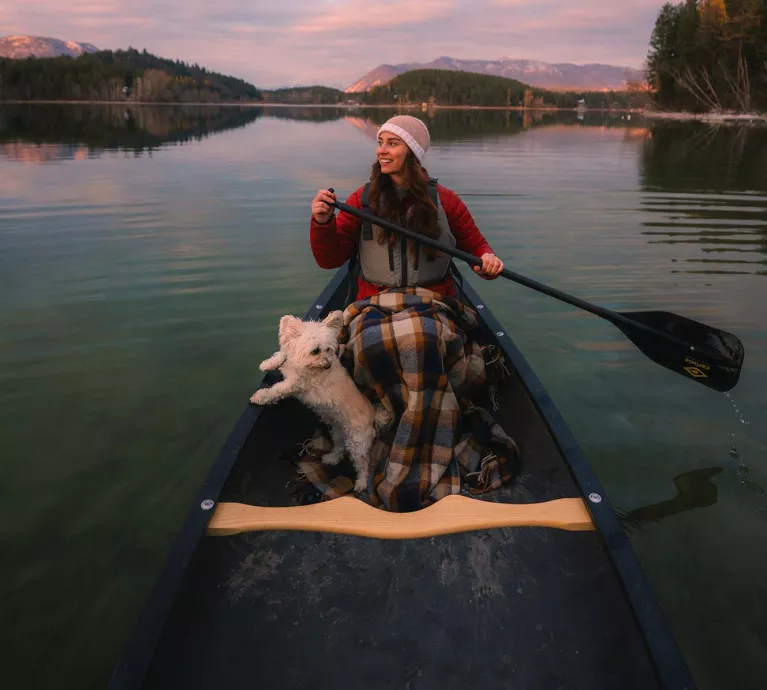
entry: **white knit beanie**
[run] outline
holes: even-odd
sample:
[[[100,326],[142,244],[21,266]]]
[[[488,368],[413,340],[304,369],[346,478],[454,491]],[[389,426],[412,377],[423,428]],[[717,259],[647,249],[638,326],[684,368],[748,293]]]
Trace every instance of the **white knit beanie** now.
[[[425,155],[430,143],[430,136],[427,126],[419,119],[415,117],[407,115],[400,115],[391,118],[378,129],[378,137],[382,132],[387,131],[401,138],[408,146],[422,165]]]

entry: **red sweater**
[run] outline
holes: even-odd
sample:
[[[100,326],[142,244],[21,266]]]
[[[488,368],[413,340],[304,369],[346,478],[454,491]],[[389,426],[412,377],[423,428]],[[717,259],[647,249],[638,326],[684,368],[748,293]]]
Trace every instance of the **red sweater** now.
[[[339,267],[349,259],[354,249],[358,244],[362,221],[354,216],[344,212],[340,212],[326,224],[319,224],[312,215],[310,226],[310,240],[312,252],[317,263],[322,268],[331,269]],[[448,220],[449,227],[456,240],[457,248],[478,257],[486,253],[494,253],[477,227],[469,211],[458,195],[443,186],[437,184],[439,199]],[[385,288],[359,278],[357,299],[365,299],[378,293]],[[440,282],[423,286],[433,291],[452,296],[455,296],[455,285],[451,276]],[[363,186],[349,197],[346,203],[356,208],[362,209],[361,199]]]

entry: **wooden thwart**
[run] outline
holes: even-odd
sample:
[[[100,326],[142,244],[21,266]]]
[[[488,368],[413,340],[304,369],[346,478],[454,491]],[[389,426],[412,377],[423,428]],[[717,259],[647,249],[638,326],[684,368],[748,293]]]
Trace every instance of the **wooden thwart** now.
[[[383,539],[404,539],[421,538],[489,528],[530,526],[548,527],[574,531],[595,530],[594,525],[583,500],[578,498],[569,498],[531,504],[510,504],[487,502],[453,494],[422,510],[408,513],[394,513],[377,509],[355,498],[348,496],[312,505],[291,507],[266,507],[224,502],[218,505],[208,525],[208,535],[225,536],[251,531],[274,530],[299,530],[335,533]]]

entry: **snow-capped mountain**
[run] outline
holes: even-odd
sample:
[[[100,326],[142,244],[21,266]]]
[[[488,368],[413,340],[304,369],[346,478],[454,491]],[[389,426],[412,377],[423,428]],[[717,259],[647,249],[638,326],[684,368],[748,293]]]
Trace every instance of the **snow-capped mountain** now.
[[[33,36],[16,35],[0,37],[0,57],[17,58],[35,57],[40,58],[63,56],[78,57],[84,53],[97,52],[98,48],[92,44],[73,41],[66,41],[54,38]]]
[[[444,56],[431,62],[425,63],[406,63],[394,65],[384,64],[377,67],[346,88],[346,93],[361,92],[382,84],[407,71],[418,69],[438,69],[471,72],[510,78],[541,88],[560,90],[596,90],[625,88],[627,80],[639,80],[643,78],[641,70],[618,66],[594,63],[581,65],[566,63],[548,63],[543,61],[505,58],[497,60],[462,60]]]

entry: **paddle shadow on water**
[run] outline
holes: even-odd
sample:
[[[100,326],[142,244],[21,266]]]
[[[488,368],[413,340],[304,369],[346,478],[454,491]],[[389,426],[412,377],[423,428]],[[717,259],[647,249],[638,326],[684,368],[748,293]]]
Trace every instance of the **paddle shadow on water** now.
[[[617,510],[616,512],[624,527],[630,531],[645,531],[650,524],[659,522],[666,518],[685,512],[714,505],[718,499],[718,488],[710,479],[721,472],[725,469],[721,467],[712,467],[684,473],[674,478],[673,482],[677,490],[677,495],[672,499],[637,508],[628,512]]]

